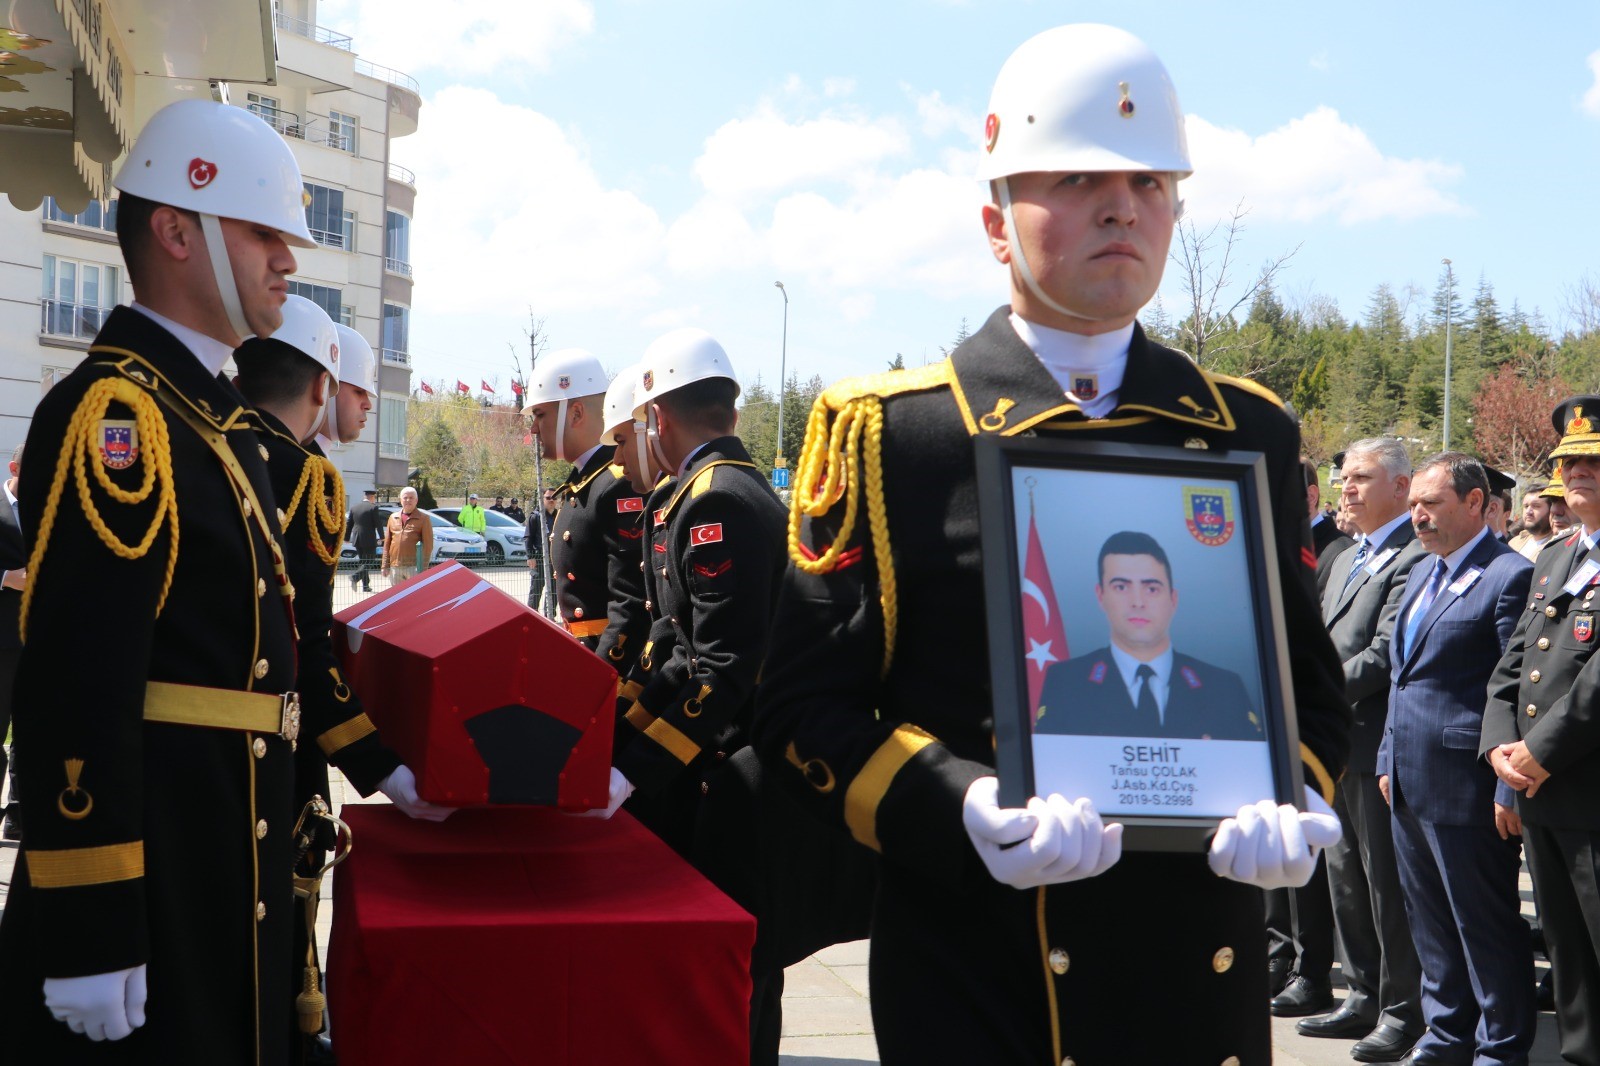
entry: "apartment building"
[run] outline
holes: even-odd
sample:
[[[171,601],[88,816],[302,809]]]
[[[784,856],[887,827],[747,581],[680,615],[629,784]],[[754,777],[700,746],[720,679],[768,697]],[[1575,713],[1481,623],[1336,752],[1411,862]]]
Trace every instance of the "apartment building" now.
[[[406,416],[411,389],[408,338],[412,290],[409,238],[416,192],[414,175],[389,162],[391,139],[416,132],[421,96],[414,78],[360,58],[352,38],[317,23],[317,0],[282,0],[269,13],[277,36],[274,84],[234,82],[212,90],[270,123],[290,144],[305,178],[308,225],[319,247],[295,252],[299,266],[290,289],[318,303],[336,320],[357,328],[379,354],[379,395],[361,440],[333,448],[330,457],[341,470],[350,496],[358,499],[362,488],[403,486],[407,475]],[[92,201],[75,213],[48,196],[37,210],[25,211],[0,203],[0,457],[22,440],[41,393],[77,365],[110,308],[133,298],[115,241],[115,200]]]

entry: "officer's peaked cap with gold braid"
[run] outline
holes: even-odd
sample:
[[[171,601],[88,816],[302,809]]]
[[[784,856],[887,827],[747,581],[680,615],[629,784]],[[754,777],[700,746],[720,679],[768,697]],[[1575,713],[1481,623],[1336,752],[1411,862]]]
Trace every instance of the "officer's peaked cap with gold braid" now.
[[[1556,407],[1552,414],[1552,422],[1561,439],[1557,448],[1552,451],[1551,458],[1585,455],[1600,455],[1600,396],[1584,395],[1569,398]]]

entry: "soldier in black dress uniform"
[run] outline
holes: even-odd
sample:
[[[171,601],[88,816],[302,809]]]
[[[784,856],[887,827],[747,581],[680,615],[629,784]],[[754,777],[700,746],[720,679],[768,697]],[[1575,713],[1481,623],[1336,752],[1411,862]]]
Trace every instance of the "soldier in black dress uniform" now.
[[[19,506],[31,551],[22,615],[25,644],[18,676],[17,736],[30,761],[22,785],[30,815],[0,930],[0,1029],[19,1061],[46,1063],[281,1063],[288,1055],[293,754],[298,729],[293,618],[264,450],[246,402],[218,373],[242,338],[278,329],[293,245],[309,248],[298,165],[278,134],[250,112],[204,100],[173,104],[152,116],[118,175],[118,237],[137,301],[112,313],[81,364],[41,400],[30,430]]]
[[[984,169],[997,201],[982,210],[993,254],[1011,268],[1012,298],[944,363],[835,384],[815,404],[795,477],[788,571],[765,667],[755,738],[763,758],[816,814],[881,854],[870,973],[875,1030],[883,1063],[1268,1063],[1271,1058],[1261,888],[1303,882],[1338,826],[1326,807],[1343,764],[1350,713],[1340,694],[1340,668],[1317,611],[1296,428],[1273,393],[1251,382],[1217,376],[1145,338],[1134,317],[1157,289],[1179,205],[1175,181],[1190,172],[1179,107],[1164,68],[1140,41],[1107,26],[1068,26],[1034,37],[1005,64],[992,97]],[[1088,801],[1051,796],[1018,811],[998,808],[972,437],[1019,434],[1264,453],[1307,787],[1309,815],[1264,801],[1221,823],[1211,854],[1120,853],[1120,826],[1104,827]],[[1300,820],[1311,843],[1275,852],[1253,876],[1237,859],[1267,818]],[[1139,1024],[1131,1014],[1155,995],[1160,1024]]]
[[[1599,643],[1600,552],[1595,547],[1600,518],[1600,395],[1572,397],[1554,410],[1552,419],[1562,438],[1551,457],[1558,460],[1567,506],[1582,527],[1545,547],[1536,560],[1529,603],[1491,679],[1480,747],[1501,779],[1518,792],[1516,805],[1552,974],[1563,1062],[1600,1064],[1600,849],[1600,661],[1594,653]],[[1505,818],[1497,804],[1497,825]]]
[[[235,354],[240,387],[262,421],[261,440],[266,450],[287,570],[293,588],[299,634],[297,680],[305,739],[294,752],[296,811],[319,799],[331,805],[328,766],[335,765],[364,797],[381,790],[410,816],[442,821],[451,811],[418,800],[413,773],[384,745],[356,694],[346,685],[331,640],[332,588],[343,538],[343,482],[315,438],[319,428],[329,439],[356,440],[365,420],[358,392],[375,392],[375,365],[370,347],[353,332],[343,335],[325,312],[310,300],[291,294],[284,307],[284,324],[272,337],[248,339]],[[320,987],[313,951],[315,913],[297,893],[292,994]],[[311,842],[294,871],[307,893],[334,843],[325,822],[307,817]],[[320,1030],[321,1022],[310,1012],[300,1023],[299,1032]]]
[[[596,357],[580,349],[564,349],[540,358],[525,395],[524,414],[530,416],[545,454],[575,464],[566,482],[555,489],[558,506],[549,540],[558,619],[569,632],[623,674],[632,666],[647,636],[639,558],[642,537],[643,493],[628,485],[614,461],[615,446],[601,443],[607,378]]]

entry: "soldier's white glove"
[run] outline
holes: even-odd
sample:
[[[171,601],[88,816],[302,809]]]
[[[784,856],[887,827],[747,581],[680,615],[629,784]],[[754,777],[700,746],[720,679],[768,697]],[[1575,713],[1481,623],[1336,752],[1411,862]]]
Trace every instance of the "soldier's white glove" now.
[[[611,818],[620,807],[635,791],[635,787],[617,768],[613,767],[609,771],[608,794],[608,802],[605,808],[577,812],[580,816],[607,819]]]
[[[438,806],[423,800],[418,795],[413,772],[406,765],[400,764],[378,785],[378,790],[386,796],[401,810],[413,819],[440,822],[446,819],[453,812],[454,808]]]
[[[1122,825],[1114,823],[1105,827],[1089,799],[1081,798],[1072,804],[1059,794],[1029,800],[1027,809],[1001,808],[998,804],[998,780],[993,775],[975,779],[964,796],[963,823],[977,852],[993,878],[1019,890],[1101,875],[1120,858]]]
[[[1343,833],[1338,818],[1318,794],[1306,788],[1306,811],[1264,800],[1241,808],[1236,816],[1222,820],[1211,845],[1208,862],[1216,875],[1267,889],[1302,887],[1309,881],[1321,850],[1337,842]]]
[[[92,1041],[121,1040],[145,1023],[145,1008],[147,996],[146,965],[141,964],[133,968],[74,978],[46,978],[43,983],[45,1002],[53,1017],[67,1025],[73,1032],[85,1035]]]

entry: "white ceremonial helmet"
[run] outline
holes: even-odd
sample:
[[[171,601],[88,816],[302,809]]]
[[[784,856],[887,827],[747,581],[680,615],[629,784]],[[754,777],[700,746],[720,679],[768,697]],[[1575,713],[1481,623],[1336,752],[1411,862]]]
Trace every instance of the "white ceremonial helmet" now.
[[[976,176],[985,181],[1028,172],[1159,171],[1186,177],[1192,173],[1182,113],[1172,81],[1160,59],[1138,37],[1116,27],[1085,23],[1056,27],[1036,35],[1016,49],[1001,68],[992,92],[985,129],[985,151]]]
[[[289,146],[267,123],[247,110],[204,99],[189,99],[166,105],[149,119],[112,183],[121,192],[157,203],[195,212],[199,215],[221,301],[234,330],[242,339],[252,335],[243,313],[219,220],[229,218],[271,227],[291,246],[315,248],[305,217],[305,193],[301,172]]]
[[[1163,172],[1179,180],[1192,174],[1182,110],[1166,67],[1144,42],[1124,30],[1107,25],[1084,23],[1056,27],[1030,38],[1011,54],[997,75],[985,123],[985,149],[976,178],[994,182],[1008,233],[1015,234],[1009,176],[1039,172]],[[1046,307],[1074,318],[1090,318],[1059,303],[1040,288],[1019,242],[1012,241],[1012,259],[1027,289]]]
[[[585,349],[571,348],[554,351],[538,359],[524,395],[523,415],[530,415],[535,405],[558,400],[555,424],[555,460],[565,461],[564,440],[568,400],[606,393],[609,379],[597,358]]]
[[[625,368],[617,373],[606,391],[604,403],[604,420],[600,439],[602,444],[617,445],[615,431],[625,424],[633,421],[634,395],[639,372],[638,364]]]
[[[734,381],[736,397],[740,391],[730,359],[721,344],[706,331],[691,327],[674,330],[658,338],[649,345],[638,367],[639,376],[634,396],[634,421],[645,425],[649,444],[663,470],[673,469],[660,448],[658,427],[652,403],[665,394],[701,380],[724,378]]]
[[[319,305],[304,297],[292,294],[285,297],[282,326],[269,338],[287,345],[313,360],[330,378],[322,413],[313,428],[314,432],[321,432],[333,439],[337,439],[336,407],[334,400],[340,382],[340,347],[336,324]]]
[[[339,323],[335,323],[340,348],[339,371],[338,377],[341,383],[351,385],[364,390],[376,401],[378,394],[377,365],[375,353],[367,340],[355,328]]]

